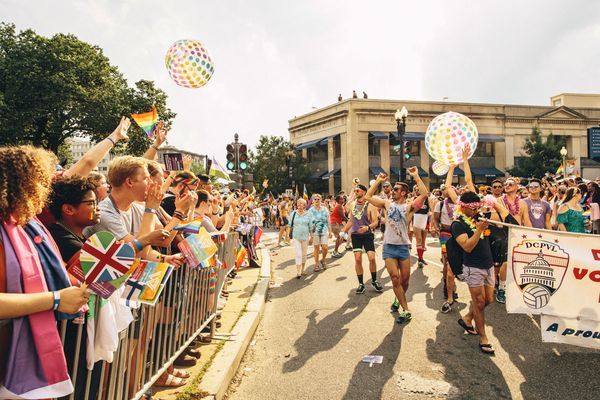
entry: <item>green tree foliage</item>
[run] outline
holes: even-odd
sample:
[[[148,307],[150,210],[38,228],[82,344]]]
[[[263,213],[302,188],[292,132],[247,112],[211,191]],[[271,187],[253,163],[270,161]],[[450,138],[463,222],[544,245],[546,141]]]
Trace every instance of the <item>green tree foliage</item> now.
[[[299,152],[294,151],[294,147],[291,143],[280,136],[271,136],[261,135],[259,142],[255,149],[249,152],[249,170],[253,175],[254,181],[258,191],[261,192],[263,189],[261,185],[264,179],[269,179],[269,188],[266,190],[275,193],[284,193],[286,189],[292,188],[292,180],[289,176],[288,164],[293,172],[293,179],[296,183],[305,181],[308,175],[308,171],[306,165],[306,161]]]
[[[546,172],[550,172],[554,173],[562,161],[560,150],[565,144],[564,138],[559,136],[555,136],[551,133],[544,139],[541,132],[538,127],[534,127],[530,137],[526,139],[523,150],[526,155],[519,164],[507,170],[511,175],[521,177],[543,177]]]
[[[149,110],[153,101],[169,125],[174,115],[166,106],[166,95],[148,81],[139,81],[134,88],[129,88],[125,79],[116,67],[111,65],[101,49],[82,41],[70,34],[57,34],[49,38],[42,37],[30,29],[17,33],[14,25],[1,23],[0,28],[0,144],[15,144],[30,143],[57,152],[66,139],[76,136],[89,137],[95,141],[102,139],[115,128],[121,116]],[[138,146],[138,129],[132,131],[132,147],[135,154],[145,151],[143,139]]]

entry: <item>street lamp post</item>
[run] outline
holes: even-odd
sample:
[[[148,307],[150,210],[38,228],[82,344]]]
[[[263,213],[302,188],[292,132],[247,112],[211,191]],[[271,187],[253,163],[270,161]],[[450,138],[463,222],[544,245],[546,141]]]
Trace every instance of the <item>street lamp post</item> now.
[[[567,173],[566,167],[566,163],[567,149],[563,146],[560,151],[560,155],[562,156],[563,176],[565,178],[567,177],[566,173]]]
[[[294,154],[295,153],[291,150],[286,152],[286,161],[288,169],[288,176],[291,181],[292,190],[294,190],[295,186],[294,174],[293,173],[292,161]]]
[[[406,173],[404,167],[404,138],[406,123],[406,118],[408,114],[407,108],[403,106],[401,110],[397,110],[395,113],[395,117],[397,124],[397,131],[399,136],[400,144],[400,181],[404,182],[406,177]]]

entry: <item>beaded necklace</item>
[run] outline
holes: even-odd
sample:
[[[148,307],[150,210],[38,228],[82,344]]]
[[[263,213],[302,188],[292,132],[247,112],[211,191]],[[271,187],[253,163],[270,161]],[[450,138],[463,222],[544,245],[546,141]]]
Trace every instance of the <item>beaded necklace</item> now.
[[[477,229],[475,220],[473,218],[469,217],[463,213],[461,209],[460,208],[455,211],[455,215],[459,218],[475,233]],[[480,234],[480,239],[484,239],[484,237],[490,236],[491,233],[489,229],[486,229],[485,231]]]
[[[367,203],[366,200],[363,206],[360,211],[357,211],[356,207],[358,203],[358,201],[355,201],[353,204],[352,210],[352,214],[355,218],[357,221],[361,219],[368,205],[368,201]]]
[[[516,216],[519,215],[520,207],[520,198],[519,196],[515,196],[515,201],[511,204],[506,195],[507,194],[502,194],[502,198],[512,216]]]

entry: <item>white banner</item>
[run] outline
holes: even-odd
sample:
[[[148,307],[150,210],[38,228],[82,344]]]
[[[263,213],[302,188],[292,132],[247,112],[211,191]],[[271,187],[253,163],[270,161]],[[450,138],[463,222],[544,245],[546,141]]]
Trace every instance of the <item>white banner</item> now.
[[[541,325],[542,339],[543,342],[551,342],[562,343],[592,348],[600,349],[600,322],[587,320],[564,318],[546,315],[542,315],[540,321]]]
[[[509,233],[507,277],[507,312],[512,313],[541,314],[552,315],[564,318],[580,318],[600,322],[600,237],[596,235],[578,234],[556,231],[543,230],[514,226],[510,226]]]

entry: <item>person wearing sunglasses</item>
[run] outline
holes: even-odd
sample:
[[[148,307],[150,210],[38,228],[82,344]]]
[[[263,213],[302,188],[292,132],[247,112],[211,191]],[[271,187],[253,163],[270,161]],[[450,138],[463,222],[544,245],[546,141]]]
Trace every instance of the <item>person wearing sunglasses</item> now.
[[[523,215],[523,225],[529,227],[540,229],[552,229],[551,220],[552,210],[549,203],[541,198],[542,185],[540,180],[535,178],[530,180],[528,186],[529,194],[528,198],[523,199],[525,211]]]
[[[332,236],[330,219],[330,215],[328,209],[322,205],[322,199],[320,194],[314,194],[313,199],[312,208],[308,211],[311,217],[311,241],[314,247],[313,252],[315,262],[314,271],[318,273],[319,267],[324,271],[326,268],[326,259],[328,248],[328,241]]]
[[[349,219],[343,230],[345,236],[350,231],[351,242],[355,261],[355,269],[359,284],[356,290],[356,294],[362,294],[366,291],[363,279],[363,274],[362,255],[363,251],[367,253],[372,281],[371,284],[376,291],[381,293],[384,289],[377,279],[377,269],[375,257],[374,230],[378,223],[378,215],[377,208],[366,199],[367,188],[360,183],[356,183],[354,189],[354,199],[348,205],[350,214]]]
[[[407,170],[413,178],[419,189],[419,194],[412,202],[406,198],[410,192],[408,185],[402,181],[394,184],[392,200],[386,200],[374,195],[379,185],[387,180],[387,175],[380,173],[375,182],[368,190],[365,198],[375,206],[386,211],[387,219],[387,225],[383,240],[383,257],[386,268],[391,278],[395,295],[399,305],[395,300],[391,311],[398,311],[400,305],[402,310],[396,320],[397,323],[405,323],[411,320],[412,316],[407,303],[406,294],[409,286],[410,272],[410,248],[411,242],[408,235],[408,226],[415,211],[421,209],[422,205],[428,200],[428,190],[418,174],[418,168],[412,167]]]
[[[502,196],[504,187],[502,180],[497,179],[492,182],[491,189],[491,193],[495,198],[499,198]]]

